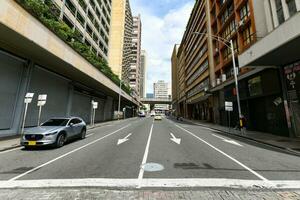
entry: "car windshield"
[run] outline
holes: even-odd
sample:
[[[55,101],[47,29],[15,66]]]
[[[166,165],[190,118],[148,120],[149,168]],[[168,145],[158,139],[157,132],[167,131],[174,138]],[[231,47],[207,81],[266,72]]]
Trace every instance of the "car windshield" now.
[[[64,126],[68,123],[69,119],[51,119],[47,121],[40,126]]]

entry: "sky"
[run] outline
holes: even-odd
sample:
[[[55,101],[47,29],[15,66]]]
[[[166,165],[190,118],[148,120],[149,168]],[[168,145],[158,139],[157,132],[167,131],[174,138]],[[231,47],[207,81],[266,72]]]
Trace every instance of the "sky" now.
[[[195,0],[130,0],[133,15],[141,14],[142,26],[142,49],[146,50],[148,56],[147,59],[147,93],[153,93],[153,83],[159,80],[164,80],[167,82],[171,82],[171,55],[175,44],[179,44],[181,40],[191,12],[194,5]]]

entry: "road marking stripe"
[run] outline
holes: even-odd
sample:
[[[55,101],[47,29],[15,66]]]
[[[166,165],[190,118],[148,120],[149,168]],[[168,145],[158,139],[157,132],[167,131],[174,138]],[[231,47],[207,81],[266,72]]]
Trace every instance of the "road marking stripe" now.
[[[80,150],[91,145],[108,137],[130,126],[130,124],[128,124],[128,125],[121,128],[100,138],[82,146],[71,151],[60,156],[45,163],[30,170],[21,174],[10,179],[8,180],[10,181],[14,181],[30,173],[39,169],[56,161],[71,154]]]
[[[65,179],[27,180],[5,181],[0,181],[0,189],[25,188],[59,188],[63,187],[65,188],[72,187],[70,188],[79,187],[102,187],[125,188],[135,188],[139,185],[144,188],[203,188],[207,187],[212,188],[221,188],[254,189],[300,189],[300,181],[296,181],[288,180],[284,181],[280,180],[269,181],[257,180],[231,179],[221,179],[215,178],[211,179],[207,178],[201,179],[194,178],[178,179],[144,179],[140,182],[136,179],[120,179],[98,178],[91,179]]]
[[[222,137],[215,134],[211,134],[214,136],[222,140],[226,140],[226,139]]]
[[[264,181],[268,181],[268,179],[267,179],[253,170],[242,163],[231,156],[227,154],[221,150],[209,143],[201,138],[197,136],[193,133],[189,131],[174,123],[174,125],[188,133],[202,142],[206,144],[223,155],[230,159],[236,163],[250,172],[259,178]]]
[[[3,154],[14,151],[22,149],[24,147],[15,147],[13,148],[8,150],[2,151],[1,150],[0,155]]]
[[[92,136],[96,133],[89,133],[91,134],[87,134],[86,137],[87,138]]]
[[[144,173],[144,167],[143,169],[144,164],[146,164],[149,151],[150,143],[152,135],[154,123],[152,122],[151,128],[150,131],[148,138],[147,144],[145,150],[143,158],[142,163],[140,166],[140,172],[139,170],[138,180],[140,182],[138,183],[142,183],[142,181]],[[139,188],[142,186],[139,184],[138,187]]]

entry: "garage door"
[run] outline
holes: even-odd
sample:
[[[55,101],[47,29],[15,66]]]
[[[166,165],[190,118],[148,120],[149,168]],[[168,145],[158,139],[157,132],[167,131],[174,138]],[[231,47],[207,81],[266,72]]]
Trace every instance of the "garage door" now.
[[[21,81],[22,74],[24,70],[23,62],[0,52],[0,108],[0,130],[6,129],[10,129],[13,121],[14,115],[14,110],[16,103],[18,95],[19,86]]]
[[[52,117],[65,117],[67,110],[69,85],[69,81],[53,73],[39,67],[35,66],[30,84],[29,91],[35,93],[33,101],[30,105],[28,111],[28,117],[26,120],[26,126],[33,126],[37,125],[38,113],[37,100],[38,94],[47,94],[47,102],[42,111],[41,121],[44,121]]]

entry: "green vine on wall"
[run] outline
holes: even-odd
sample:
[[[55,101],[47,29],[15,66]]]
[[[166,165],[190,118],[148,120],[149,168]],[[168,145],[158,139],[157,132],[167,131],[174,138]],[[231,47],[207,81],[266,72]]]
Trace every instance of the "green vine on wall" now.
[[[86,44],[82,42],[79,31],[74,30],[61,20],[59,18],[60,10],[53,4],[52,0],[16,0],[20,5],[52,31],[66,43],[71,46],[71,47],[88,61],[110,79],[117,85],[119,86],[120,80],[118,76],[114,74],[106,61],[100,58],[92,51],[90,49]],[[131,95],[131,88],[123,83],[122,84],[122,88],[127,94]]]

